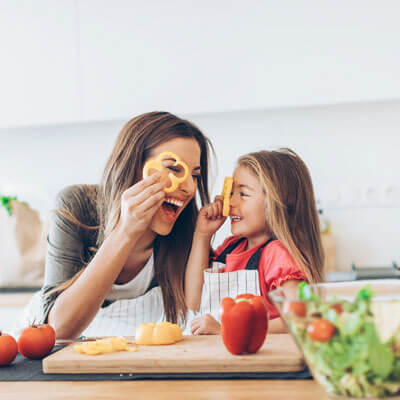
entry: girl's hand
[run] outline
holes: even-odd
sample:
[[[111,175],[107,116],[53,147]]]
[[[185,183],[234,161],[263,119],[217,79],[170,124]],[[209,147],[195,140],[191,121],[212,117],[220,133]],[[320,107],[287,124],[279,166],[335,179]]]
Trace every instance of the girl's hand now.
[[[214,202],[209,204],[205,206],[200,210],[197,218],[196,229],[196,233],[203,235],[211,236],[222,226],[226,219],[222,214],[223,208],[223,196],[216,196]]]
[[[206,315],[196,318],[192,320],[190,325],[191,327],[191,331],[193,335],[215,335],[220,334],[220,325],[218,321],[213,318],[210,314],[206,314]]]
[[[161,174],[159,173],[155,173],[135,184],[123,192],[121,199],[121,210],[120,219],[118,225],[128,237],[133,237],[144,232],[149,226],[154,215],[164,201],[165,195],[164,189],[166,185],[165,181],[160,182]]]

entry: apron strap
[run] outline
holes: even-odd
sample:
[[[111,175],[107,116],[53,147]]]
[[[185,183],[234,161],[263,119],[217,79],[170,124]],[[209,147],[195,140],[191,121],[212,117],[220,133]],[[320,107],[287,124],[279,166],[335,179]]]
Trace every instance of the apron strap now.
[[[154,242],[153,249],[153,261],[155,265],[159,248],[159,236],[157,236]],[[156,274],[154,274],[154,275],[151,282],[149,286],[146,290],[144,294],[148,292],[152,289],[157,286],[159,286],[158,280],[156,276]]]
[[[159,286],[158,280],[157,279],[155,275],[154,276],[149,286],[143,294],[143,295],[145,294],[155,287]],[[105,299],[100,307],[103,308],[107,307],[112,304],[115,300],[111,300]]]
[[[149,292],[152,289],[157,286],[159,286],[159,285],[156,275],[154,275],[151,282],[149,286],[146,290],[145,293]]]
[[[236,247],[246,239],[245,236],[237,241],[231,244],[226,248],[223,251],[217,258],[215,261],[218,262],[222,262],[220,263],[226,264],[226,256],[232,252]]]
[[[145,294],[155,287],[159,286],[159,284],[156,275],[154,275],[149,285],[149,286],[143,294],[144,295]],[[155,264],[155,262],[157,255],[159,246],[159,242],[156,237],[156,240],[154,241],[153,254],[153,261]],[[107,307],[112,304],[115,300],[111,300],[105,299],[100,307],[103,308]]]
[[[268,244],[277,239],[271,238],[267,241],[267,242],[260,246],[255,253],[251,256],[246,265],[245,269],[248,270],[258,270],[259,259],[260,259],[262,249],[268,245]]]

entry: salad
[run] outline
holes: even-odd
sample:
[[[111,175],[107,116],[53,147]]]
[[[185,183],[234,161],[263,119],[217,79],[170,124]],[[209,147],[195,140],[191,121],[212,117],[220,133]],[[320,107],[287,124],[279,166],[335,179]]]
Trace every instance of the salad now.
[[[382,397],[400,393],[400,300],[379,301],[374,295],[369,285],[363,287],[357,294],[354,300],[346,300],[333,297],[326,301],[322,301],[320,297],[312,291],[309,285],[304,282],[299,285],[299,301],[288,301],[284,303],[283,310],[284,318],[300,346],[315,378],[325,387],[328,392],[344,396],[359,397]]]

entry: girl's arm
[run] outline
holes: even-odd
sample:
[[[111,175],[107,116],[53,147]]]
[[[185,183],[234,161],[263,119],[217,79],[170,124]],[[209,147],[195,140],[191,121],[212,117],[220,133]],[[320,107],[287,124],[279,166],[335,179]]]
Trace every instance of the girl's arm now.
[[[212,236],[224,223],[225,219],[222,215],[223,201],[223,197],[217,196],[214,202],[204,207],[199,211],[191,249],[185,273],[185,297],[187,308],[196,311],[200,310],[201,297],[203,282],[203,271],[209,266],[210,246]]]
[[[201,298],[203,283],[203,273],[204,269],[208,268],[209,262],[211,236],[197,232],[195,232],[193,239],[192,246],[186,269],[185,278],[185,298],[188,309],[196,311],[200,309]]]
[[[164,182],[157,182],[160,174],[154,174],[126,190],[122,196],[121,203],[121,215],[117,226],[105,240],[92,260],[87,266],[83,272],[72,284],[59,295],[49,313],[48,320],[55,330],[57,338],[72,338],[78,336],[90,323],[98,311],[113,284],[123,268],[130,253],[148,227],[154,214],[161,205],[166,195],[162,189],[166,186]]]

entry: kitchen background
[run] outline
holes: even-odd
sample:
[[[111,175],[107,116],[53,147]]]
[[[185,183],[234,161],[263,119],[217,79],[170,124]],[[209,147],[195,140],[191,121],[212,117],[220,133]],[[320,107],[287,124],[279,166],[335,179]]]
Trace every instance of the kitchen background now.
[[[97,183],[117,134],[127,120],[140,113],[155,110],[167,110],[194,121],[213,142],[217,156],[212,181],[212,196],[220,192],[224,175],[231,175],[236,157],[246,152],[267,148],[290,147],[301,155],[310,169],[319,205],[330,224],[336,251],[336,269],[347,270],[353,261],[357,266],[390,266],[393,262],[400,263],[400,134],[400,27],[398,23],[400,4],[396,1],[339,1],[328,3],[310,0],[288,1],[159,1],[51,0],[14,1],[0,0],[0,47],[2,51],[0,66],[0,194],[16,195],[39,211],[44,221],[52,208],[55,194],[70,183]],[[215,239],[218,244],[230,231],[226,223]]]

